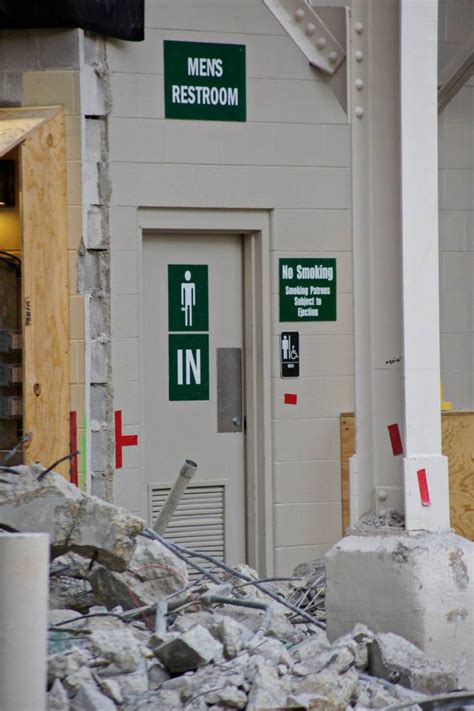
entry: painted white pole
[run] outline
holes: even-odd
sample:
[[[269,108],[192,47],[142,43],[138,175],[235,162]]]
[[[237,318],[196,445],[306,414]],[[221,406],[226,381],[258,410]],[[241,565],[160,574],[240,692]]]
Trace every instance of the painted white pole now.
[[[406,529],[435,531],[449,529],[449,492],[447,459],[441,453],[439,302],[438,227],[438,137],[437,90],[438,0],[401,0],[400,52],[401,56],[400,94],[401,102],[401,182],[403,341],[405,433],[404,484]]]
[[[49,535],[41,533],[35,534],[0,534],[0,711],[44,711],[46,700],[46,665],[47,643],[48,587]]]
[[[165,533],[172,518],[186,489],[197,470],[197,465],[194,461],[186,459],[180,470],[179,475],[169,494],[157,519],[154,525],[154,530],[161,535]]]

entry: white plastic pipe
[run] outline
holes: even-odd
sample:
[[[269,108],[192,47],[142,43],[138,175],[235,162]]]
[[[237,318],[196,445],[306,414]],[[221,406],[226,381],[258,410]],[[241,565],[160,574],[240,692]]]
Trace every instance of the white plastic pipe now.
[[[154,525],[154,530],[160,534],[164,534],[175,511],[184,492],[189,484],[197,469],[197,464],[191,460],[185,460],[178,477],[170,492]]]
[[[46,681],[48,593],[49,535],[43,533],[0,534],[0,711],[44,711],[46,703]]]

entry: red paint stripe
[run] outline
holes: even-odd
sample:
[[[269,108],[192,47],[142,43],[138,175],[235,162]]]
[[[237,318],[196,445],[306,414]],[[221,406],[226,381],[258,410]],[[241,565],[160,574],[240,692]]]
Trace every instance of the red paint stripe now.
[[[77,452],[77,411],[71,411],[70,414],[70,443],[69,441],[70,452]],[[70,476],[70,482],[78,487],[78,456],[71,457],[70,464],[69,474]]]
[[[296,405],[297,403],[297,395],[295,394],[289,393],[285,393],[284,396],[284,404]]]
[[[398,424],[392,424],[387,427],[389,433],[392,449],[393,455],[397,456],[403,453],[403,447],[399,428]]]
[[[122,468],[123,464],[122,451],[122,411],[119,410],[115,412],[115,468],[118,469]]]
[[[119,469],[123,467],[123,457],[122,450],[124,446],[136,446],[138,443],[138,435],[122,435],[122,411],[119,410],[115,412],[115,468]]]
[[[421,502],[423,506],[430,506],[431,504],[428,485],[426,471],[425,469],[421,469],[417,471],[418,482]]]

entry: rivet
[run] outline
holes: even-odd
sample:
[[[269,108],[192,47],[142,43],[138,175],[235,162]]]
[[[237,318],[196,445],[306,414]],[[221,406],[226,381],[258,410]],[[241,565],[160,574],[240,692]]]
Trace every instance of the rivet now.
[[[300,8],[295,11],[294,16],[296,21],[300,21],[304,18],[305,14],[303,9]]]
[[[355,88],[359,91],[361,91],[364,87],[364,81],[361,79],[359,78],[355,80]]]
[[[332,63],[336,63],[338,58],[338,55],[336,51],[331,51],[328,56],[329,61]]]
[[[354,55],[357,62],[362,62],[364,56],[362,51],[361,50],[357,50]]]
[[[355,109],[355,114],[357,118],[362,118],[364,115],[364,110],[361,106],[357,106]]]
[[[362,34],[364,28],[362,23],[361,22],[357,22],[356,24],[355,22],[354,28],[355,32],[360,35],[361,34]]]
[[[377,496],[380,501],[384,501],[387,499],[388,495],[387,491],[383,489],[381,489],[377,491]]]
[[[322,49],[321,50],[325,48],[327,44],[327,41],[325,37],[321,36],[322,37],[318,37],[317,40],[316,44],[318,49]]]
[[[310,36],[314,34],[316,30],[316,28],[314,24],[312,23],[308,23],[306,26],[305,30],[307,35]]]

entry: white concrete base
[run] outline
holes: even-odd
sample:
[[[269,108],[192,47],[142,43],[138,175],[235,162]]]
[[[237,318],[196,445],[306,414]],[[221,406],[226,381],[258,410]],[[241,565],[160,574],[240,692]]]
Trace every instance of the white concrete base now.
[[[409,640],[433,658],[455,666],[459,673],[459,683],[474,689],[474,543],[451,532],[441,533],[397,533],[393,534],[351,535],[341,540],[326,555],[327,577],[326,607],[327,615],[327,634],[331,641],[351,630],[357,622],[364,623],[376,632],[393,632]]]

